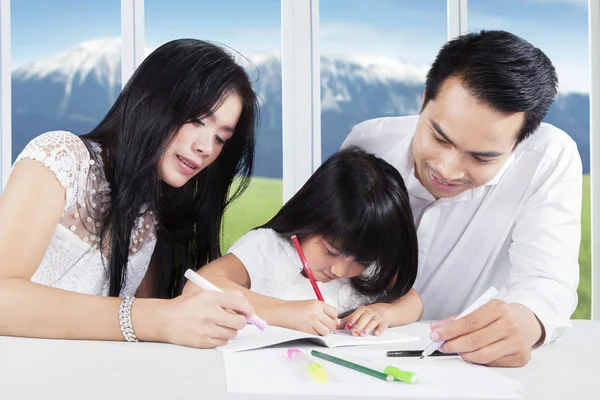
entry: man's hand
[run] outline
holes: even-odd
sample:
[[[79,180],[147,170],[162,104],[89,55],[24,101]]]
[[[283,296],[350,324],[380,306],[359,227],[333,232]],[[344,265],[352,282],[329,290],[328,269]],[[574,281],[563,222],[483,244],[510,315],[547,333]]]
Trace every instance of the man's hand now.
[[[516,367],[525,365],[530,359],[532,346],[538,342],[542,336],[543,330],[542,325],[532,311],[520,304],[516,303],[508,304],[500,300],[493,300],[459,320],[449,319],[431,324],[430,338],[435,341],[447,340],[440,350],[444,352],[457,352],[465,361],[492,366]]]

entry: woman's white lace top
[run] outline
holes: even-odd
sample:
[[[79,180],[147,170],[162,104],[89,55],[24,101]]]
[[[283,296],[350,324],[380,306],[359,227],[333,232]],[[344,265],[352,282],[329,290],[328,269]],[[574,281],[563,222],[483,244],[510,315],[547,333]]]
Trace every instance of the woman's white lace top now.
[[[309,280],[301,274],[302,268],[301,260],[290,241],[279,237],[277,233],[270,229],[258,229],[249,232],[236,241],[228,251],[237,257],[247,270],[251,283],[251,290],[261,294],[286,300],[298,300],[317,299]],[[349,279],[338,279],[327,282],[317,282],[325,302],[337,308],[340,313],[351,310],[361,305],[370,304],[374,300],[357,292],[352,286]],[[368,269],[363,273],[368,273]]]
[[[22,159],[33,159],[45,165],[54,175],[66,192],[66,201],[64,212],[43,258],[31,281],[53,287],[81,293],[97,295],[107,295],[109,290],[107,271],[108,265],[107,252],[98,249],[100,222],[93,219],[94,212],[88,212],[89,208],[103,212],[110,199],[110,189],[105,177],[101,163],[95,162],[81,139],[72,133],[64,131],[53,131],[41,135],[32,140],[17,158],[15,164]],[[155,217],[151,211],[138,218],[133,229],[125,282],[120,296],[134,295],[146,272],[156,243]],[[99,145],[93,145],[96,160],[101,160]]]

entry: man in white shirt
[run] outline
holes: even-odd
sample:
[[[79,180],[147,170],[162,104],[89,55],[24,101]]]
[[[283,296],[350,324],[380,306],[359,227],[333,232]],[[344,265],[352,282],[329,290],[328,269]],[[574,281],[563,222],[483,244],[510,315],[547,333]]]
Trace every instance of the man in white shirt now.
[[[419,271],[414,287],[424,301],[424,320],[447,319],[431,325],[431,340],[446,340],[442,351],[459,352],[466,361],[497,366],[521,366],[529,362],[532,347],[547,343],[557,338],[570,326],[570,317],[577,305],[578,265],[582,180],[582,165],[575,143],[567,134],[551,125],[541,123],[556,94],[557,79],[554,67],[544,53],[519,37],[503,31],[484,31],[461,36],[447,43],[440,51],[427,76],[420,116],[374,119],[356,125],[342,146],[357,145],[384,158],[398,169],[406,182],[418,231],[419,247]],[[491,286],[499,289],[498,297],[461,320],[449,319],[460,312]]]

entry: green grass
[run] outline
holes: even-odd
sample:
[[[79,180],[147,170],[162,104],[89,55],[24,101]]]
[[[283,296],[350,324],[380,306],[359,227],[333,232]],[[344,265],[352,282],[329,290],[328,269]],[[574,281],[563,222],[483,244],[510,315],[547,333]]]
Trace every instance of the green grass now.
[[[583,180],[582,205],[582,220],[581,243],[579,256],[580,274],[580,280],[578,288],[579,301],[578,306],[572,317],[575,319],[589,319],[591,315],[591,226],[590,201],[590,182],[589,175],[585,175]]]
[[[224,253],[237,239],[250,230],[258,226],[263,224],[273,217],[282,206],[283,194],[282,180],[265,178],[255,177],[241,197],[236,200],[226,211],[224,219],[224,225],[222,251]]]
[[[282,181],[277,179],[259,178],[253,178],[249,187],[243,195],[226,211],[225,218],[223,252],[227,250],[238,238],[251,229],[268,221],[278,211],[282,204]],[[585,175],[583,182],[582,227],[582,237],[579,257],[580,271],[580,281],[578,289],[579,299],[579,304],[572,318],[579,319],[589,319],[591,314],[591,271],[590,214],[590,184],[589,175]]]

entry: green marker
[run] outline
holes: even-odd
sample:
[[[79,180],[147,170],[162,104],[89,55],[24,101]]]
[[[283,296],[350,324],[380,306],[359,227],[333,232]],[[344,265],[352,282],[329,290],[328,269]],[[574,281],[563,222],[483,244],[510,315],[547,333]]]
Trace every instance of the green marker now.
[[[358,359],[363,360],[371,365],[372,368],[379,369],[383,369],[383,373],[393,377],[397,380],[401,381],[408,384],[414,384],[418,382],[418,378],[417,374],[409,371],[405,371],[391,365],[383,366],[379,363],[375,363],[371,361],[361,357],[355,357]]]
[[[416,374],[412,372],[406,371],[401,370],[396,367],[392,366],[385,366],[384,373],[394,377],[395,379],[399,380],[408,384],[414,384],[418,382],[418,378]]]
[[[351,362],[314,350],[312,350],[311,355],[331,362],[354,370],[389,382],[391,382],[395,379],[392,375],[377,371],[371,369]]]

